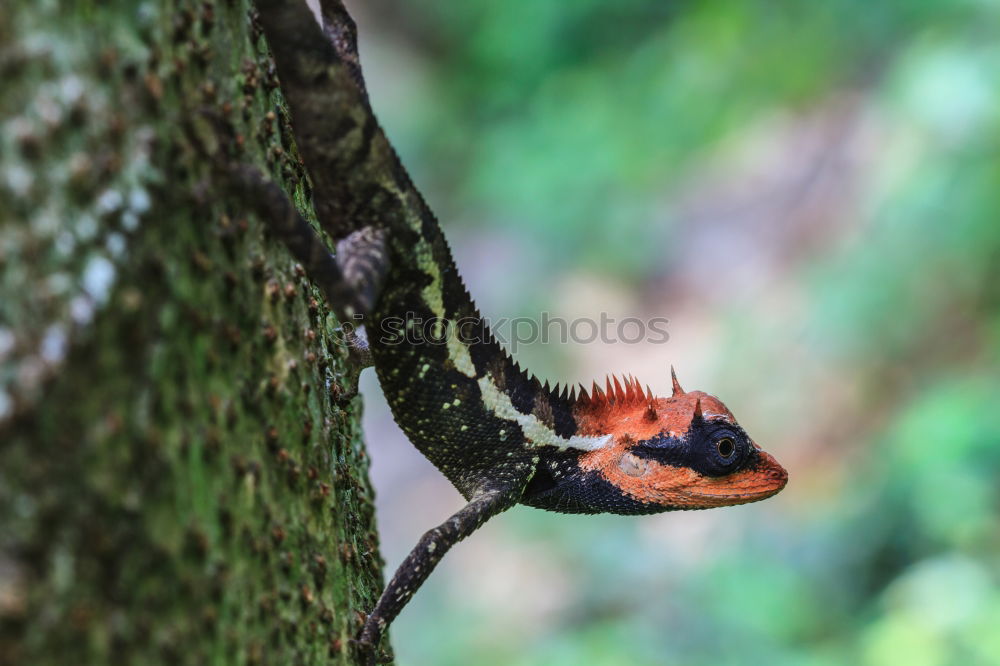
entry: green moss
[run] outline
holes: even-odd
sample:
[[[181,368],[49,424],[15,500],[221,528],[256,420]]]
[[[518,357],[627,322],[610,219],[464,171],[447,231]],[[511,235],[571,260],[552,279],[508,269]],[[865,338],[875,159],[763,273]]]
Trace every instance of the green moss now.
[[[0,329],[8,348],[0,357],[0,440],[3,451],[0,487],[0,661],[7,663],[349,663],[347,643],[382,586],[371,490],[359,428],[360,400],[341,401],[348,379],[334,321],[315,292],[280,245],[263,236],[261,223],[217,184],[182,129],[204,107],[228,115],[244,138],[244,159],[268,166],[298,184],[297,200],[306,200],[294,150],[265,115],[281,100],[268,80],[263,41],[253,35],[245,2],[81,3],[70,13],[53,3],[17,2],[1,28],[4,84],[0,213],[17,223],[0,226]],[[207,143],[225,141],[199,125]]]

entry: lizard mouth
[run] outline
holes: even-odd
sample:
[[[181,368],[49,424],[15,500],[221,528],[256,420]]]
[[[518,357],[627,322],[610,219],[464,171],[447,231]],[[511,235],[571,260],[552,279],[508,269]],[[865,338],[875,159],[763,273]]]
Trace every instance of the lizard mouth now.
[[[689,497],[691,503],[698,504],[707,507],[724,506],[749,503],[763,500],[780,492],[787,485],[788,473],[770,454],[758,450],[756,462],[748,468],[727,476],[715,478],[701,477],[683,489],[677,489],[677,494]]]
[[[627,494],[643,502],[655,504],[672,509],[703,509],[750,503],[765,499],[779,493],[787,485],[788,472],[770,455],[758,449],[755,461],[745,469],[725,476],[713,477],[700,474],[692,469],[647,461],[641,469],[635,470],[619,467],[605,468],[604,472],[607,478]]]

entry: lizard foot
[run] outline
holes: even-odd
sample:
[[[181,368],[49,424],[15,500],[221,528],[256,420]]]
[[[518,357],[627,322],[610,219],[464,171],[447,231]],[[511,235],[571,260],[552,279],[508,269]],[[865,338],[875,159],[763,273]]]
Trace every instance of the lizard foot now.
[[[392,661],[392,657],[379,648],[386,624],[381,618],[376,608],[366,619],[356,638],[351,641],[355,654],[358,663],[367,666],[375,666],[380,663],[387,663]]]
[[[369,641],[359,638],[349,640],[356,663],[362,666],[376,666],[380,664],[390,663],[392,660],[391,656],[387,654]]]
[[[342,406],[349,402],[358,395],[360,375],[365,368],[373,366],[373,360],[363,328],[356,328],[348,322],[341,329],[342,340],[346,344],[348,351],[345,363],[344,384],[346,388],[336,399],[337,403]]]

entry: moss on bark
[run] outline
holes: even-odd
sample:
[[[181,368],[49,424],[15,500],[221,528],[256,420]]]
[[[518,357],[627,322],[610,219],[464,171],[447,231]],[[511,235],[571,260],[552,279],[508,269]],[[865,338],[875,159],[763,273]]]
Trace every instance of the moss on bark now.
[[[347,397],[346,351],[325,305],[279,243],[266,237],[251,211],[218,186],[181,127],[203,107],[233,119],[247,159],[268,167],[304,202],[306,185],[287,130],[274,75],[245,0],[63,3],[13,0],[0,15],[0,331],[0,663],[48,664],[163,663],[288,664],[351,663],[347,642],[378,597],[381,570],[367,462],[359,430],[360,400]],[[226,140],[200,128],[203,141]]]

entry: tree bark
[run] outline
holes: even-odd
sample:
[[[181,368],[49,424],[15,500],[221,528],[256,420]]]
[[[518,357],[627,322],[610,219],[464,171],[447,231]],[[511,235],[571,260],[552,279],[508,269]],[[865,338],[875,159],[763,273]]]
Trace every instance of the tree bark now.
[[[345,348],[323,299],[249,209],[218,183],[202,152],[240,149],[244,158],[272,171],[301,205],[309,198],[265,45],[245,0],[177,0],[173,2],[8,0],[0,14],[0,566],[0,664],[351,664],[349,642],[376,601],[382,584],[371,488],[359,429],[360,399],[351,398]],[[216,134],[203,111],[231,119],[239,135]]]

